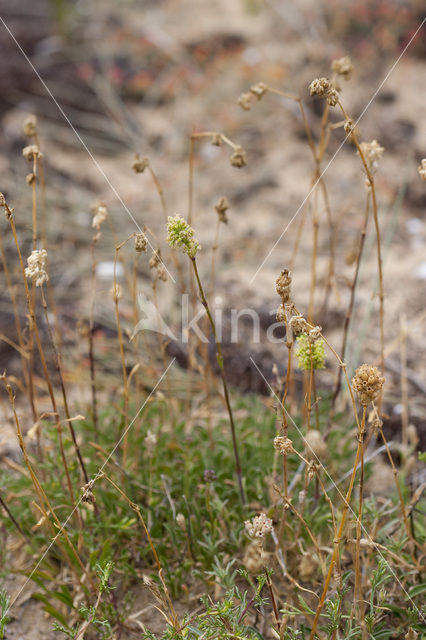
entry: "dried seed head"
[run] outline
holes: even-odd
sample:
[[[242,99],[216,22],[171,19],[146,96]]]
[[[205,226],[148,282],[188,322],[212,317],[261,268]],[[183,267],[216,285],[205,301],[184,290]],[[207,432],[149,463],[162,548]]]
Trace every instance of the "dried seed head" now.
[[[254,94],[248,93],[242,93],[239,97],[237,101],[238,105],[244,110],[248,110],[247,111],[251,109],[251,102],[253,95]]]
[[[425,158],[421,160],[421,163],[418,168],[419,175],[421,179],[421,180],[426,181],[426,158]]]
[[[141,158],[138,154],[136,154],[134,163],[132,164],[132,168],[135,173],[143,173],[145,170],[149,165],[149,159],[146,157]]]
[[[167,229],[168,233],[167,238],[167,242],[171,247],[180,249],[191,258],[195,258],[197,252],[201,247],[194,236],[195,233],[192,227],[181,216],[177,215],[173,217],[168,216]]]
[[[333,106],[333,107],[337,105],[339,101],[339,95],[338,91],[334,88],[330,88],[326,95],[326,98],[328,105]]]
[[[324,97],[330,89],[331,85],[328,79],[324,77],[319,78],[315,78],[309,86],[310,96],[319,95],[320,97]]]
[[[321,337],[322,327],[320,326],[314,326],[313,328],[309,330],[308,337],[311,343],[315,342]]]
[[[32,173],[27,174],[26,178],[26,182],[28,185],[32,185],[36,180],[36,174],[32,172]]]
[[[148,458],[152,458],[152,457],[154,453],[157,442],[157,436],[148,429],[146,437],[144,438],[144,442],[146,449],[146,451]]]
[[[165,268],[163,264],[159,264],[157,267],[157,278],[162,281],[167,281],[167,273]]]
[[[250,88],[250,92],[257,97],[258,101],[259,100],[266,94],[268,90],[268,86],[264,83],[263,82],[259,82],[254,85]]]
[[[377,436],[381,429],[383,425],[383,421],[375,414],[375,416],[372,421],[371,423],[371,427],[374,435]]]
[[[225,197],[221,197],[215,206],[215,209],[218,215],[219,219],[219,221],[226,224],[228,223],[228,219],[226,213],[226,212],[229,208],[229,204],[226,198]]]
[[[94,480],[90,480],[87,484],[82,487],[81,488],[82,497],[81,498],[82,502],[90,503],[91,504],[95,504],[96,500],[96,498],[92,490],[95,483]]]
[[[254,517],[252,521],[248,520],[245,521],[245,527],[250,537],[254,539],[258,538],[262,538],[273,531],[273,527],[272,520],[267,517],[265,513],[260,513],[259,515]]]
[[[405,640],[417,640],[418,636],[418,634],[414,629],[410,628],[405,636]]]
[[[206,469],[203,474],[204,481],[208,483],[211,483],[215,481],[216,479],[216,475],[215,471],[210,469]]]
[[[285,308],[283,304],[280,304],[277,310],[276,314],[276,318],[277,322],[285,322],[286,318]]]
[[[37,119],[35,115],[30,115],[24,120],[23,127],[23,131],[25,136],[30,138],[35,136],[37,132]]]
[[[322,338],[312,340],[305,332],[296,338],[297,345],[296,355],[298,359],[298,367],[303,370],[318,369],[324,368],[325,362],[324,342]]]
[[[34,282],[36,286],[40,286],[49,279],[48,275],[45,269],[46,262],[47,258],[47,251],[43,249],[44,250],[36,250],[32,251],[31,255],[27,259],[27,263],[28,265],[25,269],[25,274],[26,278],[30,279]]]
[[[369,143],[363,141],[360,145],[360,149],[365,159],[368,169],[373,172],[377,169],[378,163],[382,156],[384,151],[384,148],[380,146],[376,139]]]
[[[153,252],[149,261],[149,268],[152,269],[156,268],[160,263],[161,265],[161,258],[160,249],[157,249],[157,250]]]
[[[284,269],[278,277],[276,281],[276,290],[279,296],[281,297],[283,304],[287,303],[290,299],[291,294],[291,290],[292,274],[288,269]]]
[[[176,516],[176,522],[179,527],[182,531],[185,531],[186,529],[186,523],[184,515],[182,513],[178,513]]]
[[[92,207],[92,212],[93,216],[92,223],[92,227],[99,231],[102,223],[105,221],[108,215],[108,211],[104,203],[95,203]]]
[[[340,58],[333,61],[331,66],[333,71],[337,74],[341,76],[346,80],[349,80],[352,74],[353,70],[353,65],[351,60],[349,56],[345,56]]]
[[[299,314],[292,316],[290,320],[290,325],[292,330],[295,335],[299,335],[301,333],[306,333],[308,329],[307,323],[306,319],[300,314]]]
[[[40,148],[36,145],[31,145],[24,147],[22,153],[25,159],[29,161],[33,161],[34,159],[38,159],[43,157],[43,155],[39,149]]]
[[[135,234],[135,248],[136,252],[146,252],[147,250],[148,242],[147,238],[143,232]]]
[[[273,442],[274,448],[284,455],[288,455],[294,451],[293,443],[289,438],[282,436],[275,437]]]
[[[321,434],[318,430],[314,429],[310,429],[307,433],[305,439],[305,455],[308,461],[322,461],[326,456],[327,450],[327,446]]]
[[[1,207],[5,207],[6,203],[6,201],[5,197],[3,193],[0,193],[0,205]]]
[[[215,133],[212,135],[211,144],[214,146],[221,146],[222,142],[221,134],[219,133]]]
[[[246,153],[244,149],[240,146],[237,146],[234,151],[230,159],[230,162],[232,166],[239,168],[245,167],[247,163],[246,160]]]
[[[380,394],[384,384],[385,380],[381,375],[377,367],[372,365],[362,364],[356,371],[352,381],[352,385],[358,396],[360,403],[364,406],[366,406],[375,400]]]

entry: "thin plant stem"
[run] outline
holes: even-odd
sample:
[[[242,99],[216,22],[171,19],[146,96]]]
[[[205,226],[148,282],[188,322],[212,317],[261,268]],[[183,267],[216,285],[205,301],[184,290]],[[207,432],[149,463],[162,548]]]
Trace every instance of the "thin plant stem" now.
[[[206,311],[213,334],[216,346],[216,358],[219,366],[222,382],[225,400],[229,418],[232,440],[237,478],[241,501],[244,507],[246,503],[246,499],[243,487],[242,478],[242,473],[236,437],[236,432],[227,383],[226,380],[224,362],[222,352],[221,344],[217,336],[216,328],[204,291],[199,275],[195,257],[190,257],[198,287],[202,304]]]

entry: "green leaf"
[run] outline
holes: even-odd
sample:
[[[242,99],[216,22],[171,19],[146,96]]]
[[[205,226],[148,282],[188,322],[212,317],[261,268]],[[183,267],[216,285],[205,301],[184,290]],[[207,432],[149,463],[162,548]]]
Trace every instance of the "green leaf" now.
[[[420,584],[415,586],[410,589],[409,589],[408,593],[411,598],[422,594],[426,592],[426,583],[422,583]]]

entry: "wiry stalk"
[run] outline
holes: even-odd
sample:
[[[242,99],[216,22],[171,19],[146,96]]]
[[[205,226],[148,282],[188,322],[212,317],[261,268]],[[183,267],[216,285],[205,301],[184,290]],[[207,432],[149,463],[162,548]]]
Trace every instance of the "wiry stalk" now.
[[[216,346],[216,358],[219,366],[222,382],[225,400],[229,418],[234,455],[236,472],[240,495],[242,504],[246,505],[246,499],[243,487],[242,478],[242,473],[236,437],[236,432],[226,379],[224,363],[220,341],[218,340],[216,328],[204,291],[199,275],[195,257],[190,257],[198,287],[202,305],[203,305],[206,311],[213,334]]]

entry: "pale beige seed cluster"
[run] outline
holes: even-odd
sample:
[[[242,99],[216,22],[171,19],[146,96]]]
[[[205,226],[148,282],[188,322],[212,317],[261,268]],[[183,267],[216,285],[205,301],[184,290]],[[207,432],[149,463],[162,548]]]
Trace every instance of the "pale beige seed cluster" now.
[[[36,250],[32,251],[31,255],[27,259],[27,263],[28,265],[25,269],[25,276],[29,279],[33,281],[37,287],[42,285],[49,279],[47,273],[45,269],[47,257],[47,251],[44,249],[40,250]]]
[[[135,160],[133,164],[132,163],[132,168],[135,173],[143,173],[145,170],[149,165],[149,159],[146,157],[141,158],[137,153],[135,159]]]
[[[153,252],[149,261],[149,269],[156,269],[157,274],[156,275],[159,280],[163,281],[167,281],[167,274],[164,266],[161,259],[160,249],[155,250],[157,251],[153,251]]]
[[[421,179],[421,180],[426,181],[426,158],[425,158],[421,160],[421,163],[418,168],[418,172]]]
[[[233,167],[241,168],[247,165],[246,157],[246,153],[244,149],[240,146],[236,146],[232,155],[230,159],[230,162]]]
[[[305,453],[307,460],[311,462],[322,461],[326,456],[327,450],[327,446],[325,441],[322,435],[318,430],[314,429],[310,429],[307,433],[305,439]]]
[[[378,163],[382,156],[384,151],[384,149],[375,139],[371,142],[361,142],[360,147],[361,151],[365,159],[368,169],[373,172],[377,169]]]
[[[106,207],[103,203],[96,203],[92,208],[93,217],[92,222],[92,227],[99,231],[102,223],[107,219],[108,215],[108,211]]]
[[[34,159],[38,159],[43,157],[43,155],[37,145],[29,145],[25,147],[24,148],[22,152],[22,153],[25,159],[29,161],[33,161]]]
[[[289,438],[282,436],[276,436],[273,443],[276,450],[283,455],[287,455],[294,451],[293,443]]]
[[[148,429],[146,437],[144,438],[144,442],[146,450],[147,455],[150,459],[153,456],[157,442],[157,436]]]
[[[142,232],[140,233],[135,234],[135,249],[137,253],[145,252],[147,251],[148,243],[148,241],[146,235]]]
[[[262,538],[273,531],[273,524],[271,519],[267,517],[265,513],[260,513],[259,515],[254,517],[252,521],[249,520],[245,521],[245,527],[250,537],[254,539]]]
[[[23,127],[23,131],[25,136],[29,138],[33,137],[36,135],[37,131],[37,119],[35,115],[30,115],[24,120]]]
[[[313,80],[309,86],[310,96],[316,95],[326,98],[327,102],[330,106],[336,106],[339,101],[339,94],[336,87],[325,77],[321,77]]]
[[[333,61],[332,64],[332,69],[337,75],[342,76],[345,80],[349,80],[352,74],[354,68],[351,60],[349,56],[345,56],[340,58]]]
[[[290,299],[291,295],[291,291],[292,273],[288,269],[284,269],[278,277],[276,281],[276,290],[278,294],[282,300],[282,304],[285,305]]]
[[[229,208],[229,203],[225,197],[221,197],[215,206],[215,209],[218,215],[219,221],[225,224],[229,223],[228,222],[228,218],[226,213]]]
[[[356,371],[352,383],[353,388],[357,394],[360,402],[364,407],[375,401],[380,394],[382,390],[385,380],[376,366],[363,364]]]

